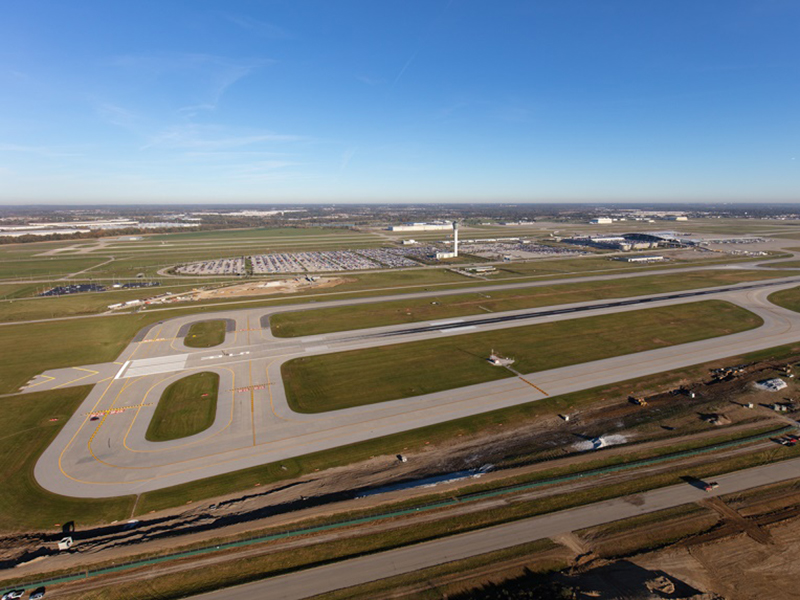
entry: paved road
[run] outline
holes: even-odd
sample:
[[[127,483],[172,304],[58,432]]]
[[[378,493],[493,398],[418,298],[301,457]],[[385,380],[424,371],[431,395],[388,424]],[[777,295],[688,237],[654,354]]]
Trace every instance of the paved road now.
[[[705,498],[710,495],[688,484],[682,483],[629,497],[616,499],[540,516],[398,549],[345,561],[192,597],[196,600],[221,600],[233,597],[250,598],[268,598],[272,600],[298,600],[451,562],[618,520],[678,506]],[[733,493],[776,482],[800,477],[800,458],[741,471],[717,477],[720,486],[712,495]]]
[[[105,497],[144,492],[215,475],[505,407],[665,371],[800,340],[800,314],[771,305],[765,298],[775,290],[797,286],[800,278],[792,277],[761,283],[599,302],[586,302],[547,308],[481,315],[416,326],[401,325],[294,339],[273,338],[268,326],[269,316],[289,307],[259,308],[221,312],[212,316],[231,320],[225,342],[217,348],[201,350],[185,347],[182,336],[191,322],[212,318],[208,315],[173,318],[142,332],[115,363],[49,371],[32,381],[29,392],[92,383],[97,385],[38,462],[34,473],[41,486],[60,494],[83,497]],[[298,414],[289,409],[281,380],[280,365],[291,358],[476,332],[640,309],[644,306],[665,306],[714,298],[735,302],[761,316],[765,325],[755,330],[709,340],[593,362],[411,398],[319,414]],[[199,370],[217,372],[221,379],[217,418],[210,429],[191,437],[164,443],[147,442],[145,434],[161,393],[171,382]],[[322,304],[301,307],[309,310]]]

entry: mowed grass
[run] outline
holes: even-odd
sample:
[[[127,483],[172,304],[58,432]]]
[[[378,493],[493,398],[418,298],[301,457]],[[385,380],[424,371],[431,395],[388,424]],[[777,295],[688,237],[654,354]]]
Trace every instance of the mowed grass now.
[[[153,417],[146,433],[146,440],[153,442],[163,442],[187,437],[201,432],[209,428],[215,420],[219,386],[219,375],[211,372],[201,372],[179,379],[166,388],[159,401]]]
[[[281,366],[288,401],[293,410],[305,413],[318,413],[432,393],[514,376],[508,370],[492,366],[486,360],[492,349],[516,359],[514,368],[523,373],[530,373],[724,335],[755,328],[763,323],[760,317],[742,308],[723,301],[706,301],[694,303],[519,327],[367,349],[294,359]]]
[[[72,498],[52,494],[42,489],[34,479],[33,471],[36,461],[85,398],[92,387],[78,387],[4,398],[0,404],[3,427],[0,436],[0,531],[7,532],[36,528],[54,529],[57,525],[74,521],[79,529],[87,524],[126,518],[132,511],[134,499],[130,497],[97,500]]]
[[[88,268],[97,266],[109,259],[101,255],[94,256],[72,257],[67,258],[61,257],[36,257],[20,260],[7,259],[0,262],[0,278],[5,279],[18,280],[28,278],[40,279],[63,276],[78,272]]]
[[[777,305],[796,312],[800,312],[800,287],[790,288],[792,289],[782,290],[771,294],[768,298],[769,301]]]
[[[432,320],[577,302],[704,288],[795,275],[791,272],[730,271],[706,271],[675,274],[664,274],[606,281],[551,285],[525,289],[501,290],[486,289],[478,293],[447,295],[435,298],[401,300],[363,305],[280,313],[270,318],[273,334],[279,337],[294,337]]]
[[[144,241],[163,240],[176,242],[190,240],[221,240],[245,238],[253,239],[306,237],[313,236],[331,236],[340,235],[369,237],[373,234],[364,233],[344,228],[335,228],[315,227],[307,228],[275,227],[273,228],[251,228],[224,230],[197,231],[193,232],[158,234],[146,236]]]
[[[48,369],[96,364],[115,360],[132,339],[139,329],[165,318],[164,313],[141,312],[136,314],[0,326],[0,393],[13,393],[34,376]],[[202,314],[204,309],[189,308],[168,312],[169,318],[190,314]],[[0,418],[2,418],[2,404],[0,404]]]
[[[215,319],[215,320],[202,321],[194,323],[190,328],[184,339],[184,344],[189,347],[198,348],[207,348],[219,345],[225,340],[226,324],[224,320]]]

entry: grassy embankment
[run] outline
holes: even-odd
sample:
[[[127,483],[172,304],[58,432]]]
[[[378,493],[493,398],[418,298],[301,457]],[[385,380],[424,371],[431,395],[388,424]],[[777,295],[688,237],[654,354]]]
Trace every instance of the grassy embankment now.
[[[145,436],[148,441],[160,442],[183,438],[202,432],[213,424],[215,418],[219,386],[219,375],[211,372],[201,372],[179,379],[168,386],[160,398],[154,414]]]
[[[184,344],[189,347],[196,348],[207,348],[219,345],[225,340],[226,328],[226,321],[217,319],[197,322],[191,325],[184,339]]]
[[[712,461],[700,466],[636,478],[626,482],[594,487],[579,491],[505,505],[479,512],[449,517],[423,523],[411,522],[408,526],[356,537],[249,557],[238,557],[231,551],[230,560],[216,563],[214,569],[199,569],[145,580],[137,583],[106,587],[80,596],[97,600],[113,600],[125,598],[135,589],[137,597],[143,600],[177,598],[256,580],[300,569],[439,538],[591,503],[644,492],[652,489],[682,482],[681,476],[704,478],[770,462],[778,450],[784,450],[783,457],[798,456],[800,448],[772,450]],[[62,591],[68,593],[68,587]]]
[[[63,497],[45,492],[34,479],[33,470],[36,461],[81,403],[91,388],[79,387],[5,398],[0,405],[0,414],[3,424],[3,432],[0,436],[0,478],[4,482],[0,487],[0,530],[4,532],[22,530],[33,527],[53,529],[55,525],[75,521],[79,528],[87,524],[125,518],[133,508],[133,497],[96,500]]]
[[[312,335],[357,329],[425,321],[578,302],[705,288],[774,278],[798,274],[793,272],[767,273],[760,271],[703,271],[677,274],[666,274],[572,284],[568,283],[509,290],[493,290],[489,288],[482,292],[417,299],[411,299],[322,309],[280,313],[271,318],[272,332],[279,337],[291,337]]]
[[[721,301],[704,301],[689,304],[553,322],[367,349],[298,358],[283,364],[282,372],[289,405],[297,412],[316,413],[432,393],[514,376],[510,371],[493,366],[486,360],[492,349],[515,358],[514,368],[523,373],[530,373],[725,335],[754,328],[763,323],[759,317],[737,306]]]

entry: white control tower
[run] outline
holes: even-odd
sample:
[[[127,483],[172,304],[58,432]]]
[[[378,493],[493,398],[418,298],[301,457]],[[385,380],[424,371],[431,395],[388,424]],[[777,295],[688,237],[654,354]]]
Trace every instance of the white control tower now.
[[[458,257],[458,224],[455,220],[453,223],[454,239],[453,251],[454,257]]]

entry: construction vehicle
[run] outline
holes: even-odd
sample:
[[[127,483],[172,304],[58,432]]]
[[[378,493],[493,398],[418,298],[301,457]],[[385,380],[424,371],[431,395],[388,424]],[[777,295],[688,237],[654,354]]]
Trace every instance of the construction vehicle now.
[[[629,402],[642,407],[647,406],[647,401],[644,397],[640,397],[630,396],[629,398]]]

